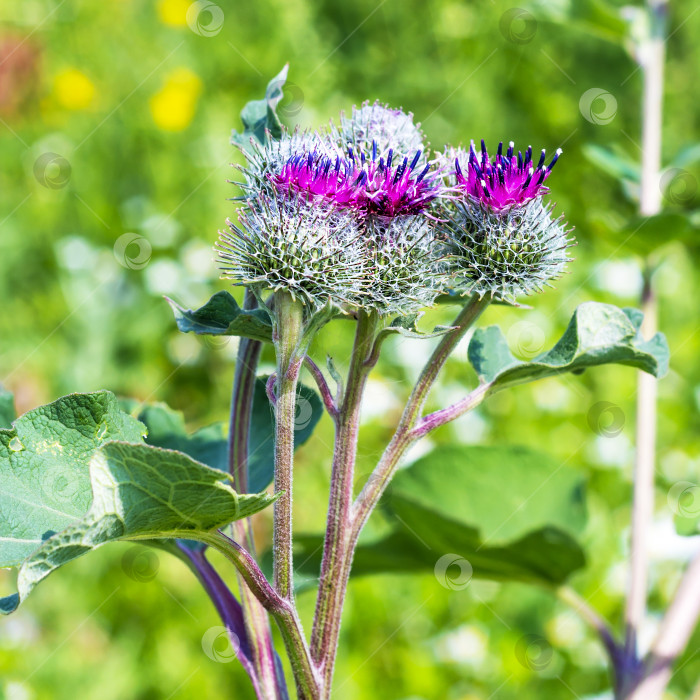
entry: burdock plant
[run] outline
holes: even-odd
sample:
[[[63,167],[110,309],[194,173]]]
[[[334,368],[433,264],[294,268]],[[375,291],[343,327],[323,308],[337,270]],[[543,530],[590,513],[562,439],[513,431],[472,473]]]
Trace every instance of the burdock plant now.
[[[516,459],[526,461],[545,483],[560,483],[542,472],[543,458],[517,453],[463,450],[457,459],[420,460],[400,473],[390,503],[414,537],[400,526],[383,540],[358,545],[361,533],[412,444],[477,407],[493,393],[520,384],[605,363],[629,365],[659,376],[666,370],[667,350],[663,337],[641,338],[639,312],[598,303],[581,304],[559,342],[527,363],[512,356],[498,327],[473,328],[491,302],[512,304],[547,286],[565,269],[570,238],[562,218],[554,218],[548,198],[550,177],[560,151],[549,161],[499,145],[495,157],[473,146],[432,155],[410,113],[369,102],[316,133],[284,128],[275,114],[286,72],[271,82],[266,99],[249,104],[243,114],[246,130],[233,139],[243,152],[240,204],[215,247],[223,278],[244,289],[242,307],[229,292],[220,292],[201,308],[191,312],[172,302],[181,331],[240,337],[229,426],[191,437],[167,408],[121,403],[107,392],[68,396],[17,419],[0,432],[0,565],[19,567],[18,592],[0,601],[3,613],[13,612],[34,586],[62,564],[110,541],[132,540],[173,553],[191,569],[210,596],[258,698],[283,700],[291,676],[299,699],[330,699],[343,607],[355,556],[358,572],[431,570],[446,583],[453,563],[479,577],[521,580],[556,591],[593,621],[609,653],[616,676],[627,673],[620,646],[604,624],[562,584],[584,561],[571,527],[582,518],[578,483],[549,494],[549,502],[571,499],[573,513],[565,522],[548,523],[538,510],[538,526],[524,538],[494,547],[480,541],[478,525],[470,526],[471,491],[490,478],[499,490],[518,488],[498,475]],[[408,396],[394,432],[371,475],[355,482],[361,407],[369,375],[395,334],[435,347]],[[294,492],[294,449],[310,435],[324,408],[335,427],[325,532],[294,539],[292,507],[319,509]],[[453,404],[425,412],[427,399],[447,360],[470,331],[468,357],[476,376],[475,386]],[[355,336],[345,377],[329,358],[327,374],[308,354],[322,325],[353,323]],[[296,606],[297,573],[317,581],[315,612],[308,637]],[[256,553],[250,516],[270,505],[274,509],[271,556]],[[438,301],[459,307],[453,322],[427,333],[417,325],[421,314]],[[218,550],[238,571],[238,592],[208,560],[209,551]],[[257,377],[259,358],[266,343],[274,347],[276,370],[270,377]],[[279,626],[289,666],[280,663],[270,630],[271,618]],[[317,386],[317,392],[298,383],[304,366]],[[410,498],[400,489],[412,481],[419,487]],[[480,478],[465,484],[464,469]],[[521,494],[525,513],[529,494]]]

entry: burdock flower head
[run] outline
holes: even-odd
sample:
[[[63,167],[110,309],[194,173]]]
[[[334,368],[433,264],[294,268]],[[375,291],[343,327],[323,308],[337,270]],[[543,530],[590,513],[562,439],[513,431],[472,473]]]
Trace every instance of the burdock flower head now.
[[[222,267],[222,277],[233,280],[236,284],[257,286],[261,290],[286,291],[308,308],[318,308],[330,302],[338,306],[354,304],[366,283],[365,262],[359,245],[360,231],[353,217],[297,198],[271,197],[261,193],[257,200],[240,210],[237,224],[227,219],[229,231],[221,232],[216,248]]]
[[[315,132],[296,129],[290,132],[284,129],[280,139],[267,138],[263,145],[253,138],[249,148],[243,152],[246,161],[244,165],[236,166],[243,175],[243,181],[233,183],[240,186],[245,193],[241,200],[254,199],[261,193],[265,193],[269,197],[275,197],[277,193],[277,188],[273,179],[279,174],[290,159],[299,154],[319,151],[324,152],[329,152],[322,138]]]
[[[366,223],[365,256],[369,263],[367,267],[369,284],[361,297],[361,306],[375,310],[382,316],[395,314],[402,315],[414,315],[425,307],[432,305],[440,290],[445,267],[440,247],[437,240],[433,221],[423,215],[409,216],[394,217],[369,217]]]
[[[389,149],[385,161],[374,140],[370,153],[357,153],[350,147],[346,158],[329,156],[317,150],[292,156],[277,175],[270,175],[270,179],[285,196],[305,202],[308,207],[326,208],[343,216],[359,234],[352,237],[353,251],[362,262],[357,267],[365,277],[351,306],[374,310],[381,315],[416,312],[433,301],[440,286],[434,281],[440,265],[440,251],[435,241],[434,223],[427,211],[431,204],[444,190],[440,173],[429,164],[416,168],[422,153],[417,150],[410,161],[407,156],[395,163],[393,149]]]
[[[495,156],[490,158],[482,140],[480,153],[472,143],[469,152],[462,150],[453,151],[447,156],[453,159],[454,169],[451,175],[452,194],[443,207],[443,231],[448,249],[450,273],[455,277],[451,288],[462,294],[488,295],[497,299],[508,300],[540,290],[563,271],[568,260],[566,251],[571,242],[562,216],[556,219],[551,216],[552,205],[543,203],[542,198],[550,189],[544,184],[561,154],[559,149],[547,165],[544,149],[536,166],[533,162],[531,146],[524,153],[515,153],[512,141],[504,155],[501,142]]]
[[[319,200],[309,192],[283,186],[281,178],[289,162],[300,153],[315,152],[324,147],[321,137],[314,132],[284,131],[279,141],[268,138],[264,145],[253,141],[249,150],[244,151],[247,163],[240,167],[244,180],[238,183],[244,190],[237,223],[227,219],[228,230],[221,233],[215,250],[222,265],[222,277],[260,291],[286,291],[312,311],[329,303],[339,307],[354,303],[367,280],[358,242],[362,232],[355,218],[326,199]]]

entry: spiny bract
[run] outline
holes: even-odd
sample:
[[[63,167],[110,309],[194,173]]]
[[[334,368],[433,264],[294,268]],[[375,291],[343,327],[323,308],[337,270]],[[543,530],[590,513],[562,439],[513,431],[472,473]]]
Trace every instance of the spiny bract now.
[[[233,280],[236,285],[255,285],[261,290],[285,290],[308,307],[321,307],[329,301],[337,306],[354,303],[366,283],[365,261],[358,245],[360,230],[353,217],[298,199],[270,198],[260,194],[257,199],[239,211],[239,225],[227,220],[230,232],[221,232],[216,248],[222,267],[222,277]]]
[[[240,199],[256,198],[262,193],[272,198],[276,197],[277,188],[273,179],[280,174],[290,159],[297,155],[311,152],[332,154],[327,144],[316,132],[304,131],[297,129],[290,132],[284,128],[280,140],[268,138],[264,145],[255,140],[251,140],[251,148],[243,152],[246,159],[246,164],[237,167],[243,174],[245,181],[235,183],[242,187],[246,194]]]
[[[370,217],[366,220],[365,253],[368,260],[369,284],[360,299],[361,307],[374,309],[381,315],[397,314],[410,315],[433,303],[444,281],[444,267],[441,248],[436,241],[434,228],[431,221],[423,216],[403,216],[391,218]]]
[[[481,297],[486,295],[499,300],[514,301],[518,296],[540,291],[563,272],[568,261],[567,249],[572,243],[562,217],[555,219],[551,216],[552,205],[542,203],[541,198],[535,198],[523,205],[501,210],[494,210],[481,202],[470,201],[453,203],[443,211],[445,221],[442,225],[449,271],[455,276],[450,288],[461,294],[475,294]]]

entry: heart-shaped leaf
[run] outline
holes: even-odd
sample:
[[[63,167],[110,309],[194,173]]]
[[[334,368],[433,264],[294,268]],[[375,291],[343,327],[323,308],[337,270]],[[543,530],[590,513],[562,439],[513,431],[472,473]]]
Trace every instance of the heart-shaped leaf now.
[[[646,342],[640,332],[642,313],[631,308],[622,310],[614,306],[595,302],[586,302],[577,308],[563,336],[552,349],[539,355],[529,362],[521,361],[513,356],[500,329],[496,325],[476,330],[469,345],[469,360],[476,370],[481,382],[488,385],[488,394],[513,385],[525,383],[568,372],[580,372],[589,367],[606,364],[620,364],[632,366],[658,377],[663,376],[668,368],[669,350],[664,336],[659,333]]]
[[[558,585],[586,562],[583,552],[576,539],[586,524],[583,477],[570,467],[545,454],[523,447],[474,447],[443,446],[398,473],[390,485],[386,505],[396,524],[392,533],[376,542],[360,544],[353,561],[353,575],[385,572],[414,573],[433,571],[444,585],[450,585],[450,577],[460,570],[481,578],[535,582],[545,585]],[[301,574],[317,571],[322,550],[320,537],[299,538]]]
[[[109,542],[119,540],[188,539],[201,540],[211,531],[238,519],[250,516],[273,502],[275,498],[267,494],[239,495],[226,482],[227,474],[199,463],[182,453],[141,444],[110,442],[99,449],[90,460],[89,471],[93,501],[84,516],[58,533],[51,535],[22,562],[18,576],[18,593],[0,600],[0,612],[9,613],[15,610],[37,584],[59,567]]]
[[[163,404],[146,405],[137,417],[148,427],[147,444],[180,451],[213,468],[228,472],[228,456],[227,425],[221,421],[191,433],[187,432],[183,415]],[[261,492],[269,486],[274,477],[274,414],[266,393],[266,377],[259,377],[255,382],[251,427],[249,439],[248,483],[250,492]],[[297,391],[297,413],[295,423],[295,449],[304,444],[310,437],[323,413],[322,401],[314,389],[300,384]]]
[[[0,567],[16,566],[38,547],[49,534],[61,530],[85,515],[91,500],[88,464],[95,451],[106,442],[113,440],[141,442],[146,429],[139,421],[120,410],[115,396],[107,391],[87,394],[73,394],[32,410],[15,420],[11,429],[0,431]]]
[[[199,335],[221,335],[245,337],[264,342],[272,342],[272,328],[270,319],[266,310],[258,309],[243,311],[231,294],[226,291],[220,291],[212,296],[206,304],[200,308],[195,310],[186,309],[170,299],[166,298],[174,313],[179,330],[183,332],[193,332]]]

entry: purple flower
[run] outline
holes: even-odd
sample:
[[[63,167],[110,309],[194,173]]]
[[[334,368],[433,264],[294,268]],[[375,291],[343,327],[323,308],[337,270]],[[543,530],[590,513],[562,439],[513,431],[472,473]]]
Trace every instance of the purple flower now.
[[[544,184],[563,150],[559,148],[549,164],[545,166],[545,150],[542,150],[538,165],[533,165],[531,145],[526,151],[524,157],[521,152],[514,154],[514,143],[510,142],[507,152],[503,156],[503,142],[499,143],[497,155],[490,159],[482,139],[480,155],[478,154],[472,140],[465,170],[459,162],[459,156],[455,160],[455,176],[457,189],[495,211],[500,211],[515,206],[520,206],[550,191]]]
[[[377,158],[377,145],[373,142],[371,161],[363,152],[357,157],[350,146],[347,158],[331,157],[317,152],[298,154],[291,157],[278,175],[271,175],[272,181],[283,191],[298,194],[307,194],[309,198],[318,197],[341,209],[353,209],[364,215],[391,217],[421,214],[442,191],[438,171],[430,172],[431,164],[427,165],[418,172],[416,168],[422,152],[418,150],[409,164],[408,156],[395,165],[393,161],[393,151],[389,149],[386,160],[382,157]]]

